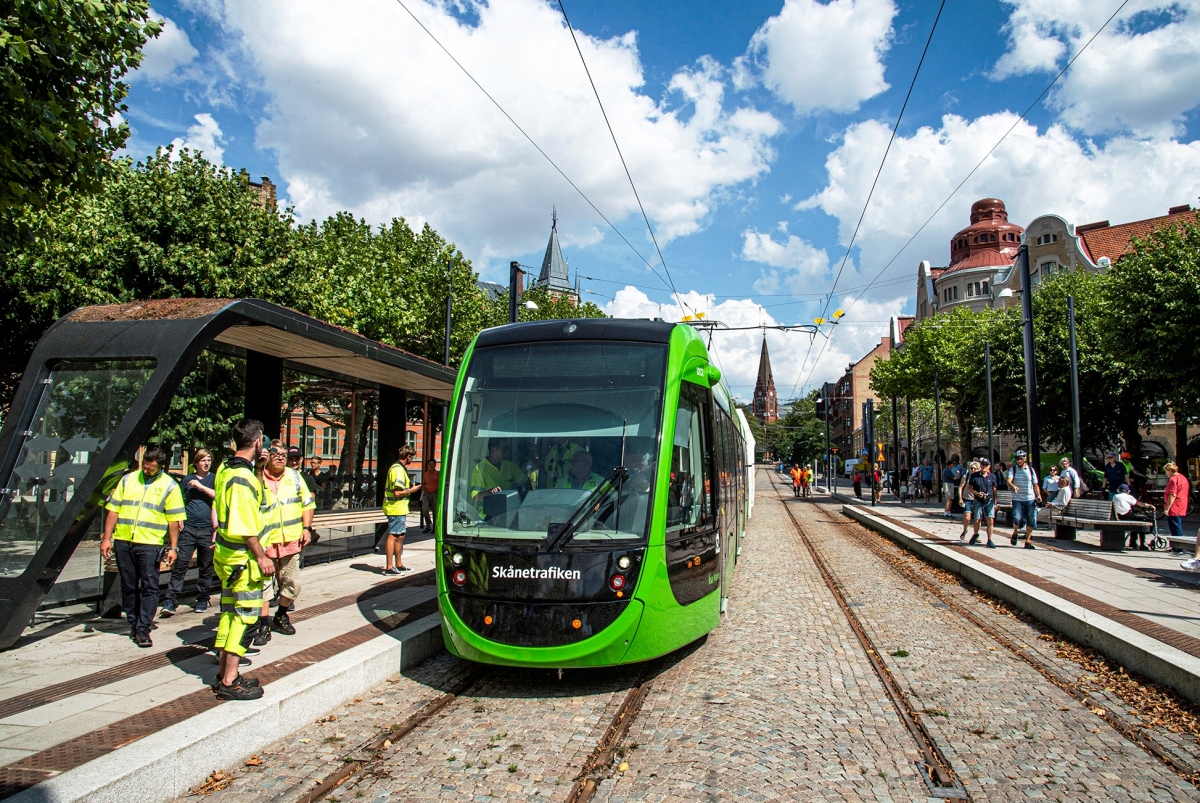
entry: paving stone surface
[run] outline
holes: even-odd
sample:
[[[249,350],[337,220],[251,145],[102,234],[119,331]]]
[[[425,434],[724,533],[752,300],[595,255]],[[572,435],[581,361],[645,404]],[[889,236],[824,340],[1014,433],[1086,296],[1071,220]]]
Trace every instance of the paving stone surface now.
[[[973,800],[1011,800],[1044,797],[1057,800],[1196,800],[1197,789],[1114,730],[1086,707],[931,594],[915,587],[848,531],[873,540],[887,552],[897,552],[916,565],[922,565],[887,540],[853,524],[836,524],[837,505],[809,505],[795,508],[818,551],[842,584],[845,595],[856,603],[854,612],[884,655],[884,659],[933,736],[965,782]],[[1078,675],[1078,666],[1057,656],[1038,628],[993,609],[957,583],[941,586],[953,599],[1066,677]],[[1191,737],[1174,738],[1175,748],[1186,748],[1194,762],[1197,747]],[[1103,702],[1120,713],[1123,707],[1115,697]],[[1154,737],[1169,740],[1172,735],[1160,729]]]
[[[916,772],[919,750],[893,708],[841,609],[827,589],[768,478],[759,472],[759,495],[723,624],[701,643],[673,657],[652,680],[642,708],[601,777],[596,799],[605,801],[790,800],[934,800]],[[1196,800],[1200,792],[930,593],[912,584],[860,539],[872,536],[920,569],[925,566],[893,544],[847,521],[821,499],[790,502],[913,707],[975,800]],[[643,667],[566,672],[491,669],[474,687],[333,792],[329,800],[562,800]],[[255,765],[225,768],[235,781],[206,799],[255,803],[294,800],[350,759],[367,757],[361,748],[475,671],[475,667],[442,654],[261,752]],[[1066,678],[1079,671],[1037,627],[998,610],[955,581],[938,586],[945,597],[965,607]],[[1195,758],[1198,751],[1190,736],[1155,733],[1180,753]],[[1100,694],[1103,702],[1119,712],[1121,700]]]

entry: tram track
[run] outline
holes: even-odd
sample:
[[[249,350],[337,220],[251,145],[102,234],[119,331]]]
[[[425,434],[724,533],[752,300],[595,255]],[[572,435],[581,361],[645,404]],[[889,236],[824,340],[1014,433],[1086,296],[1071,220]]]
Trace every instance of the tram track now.
[[[859,618],[848,603],[843,587],[815,546],[791,507],[784,504],[785,509],[794,527],[797,537],[812,559],[818,571],[855,635],[900,720],[910,735],[923,759],[920,769],[920,775],[932,794],[942,799],[968,799],[968,794],[951,765],[921,720],[921,714],[912,704],[907,694],[896,681],[877,647]]]
[[[949,592],[939,581],[916,571],[896,554],[898,550],[913,561],[924,564],[920,557],[903,551],[902,547],[875,538],[857,522],[841,520],[840,505],[815,500],[815,506],[826,516],[823,520],[883,561],[895,574],[937,599],[940,606],[955,613],[1010,654],[1027,665],[1049,682],[1073,698],[1127,741],[1136,746],[1181,778],[1200,789],[1200,765],[1168,749],[1143,728],[1118,711],[1108,701],[1100,699],[1039,655],[995,627]],[[819,568],[824,564],[792,509],[785,504],[789,516]],[[839,593],[834,593],[853,625],[858,617],[844,606],[844,600]],[[871,646],[873,663],[883,663],[878,650]],[[777,484],[775,489],[783,501],[784,495]],[[909,706],[910,713],[919,715]],[[978,596],[983,592],[973,591]]]
[[[440,714],[455,715],[449,709],[462,700],[474,699],[488,683],[497,680],[508,682],[498,676],[504,669],[497,667],[479,666],[464,677],[448,691],[431,700],[402,721],[379,730],[374,736],[343,755],[341,767],[314,782],[314,786],[293,799],[293,803],[316,803],[328,799],[342,788],[349,788],[373,775],[387,776],[385,765],[403,745],[404,740],[412,738]],[[623,739],[636,718],[649,691],[674,658],[689,651],[686,647],[667,656],[647,662],[625,694],[599,739],[581,765],[577,765],[573,775],[564,772],[563,777],[571,777],[572,786],[565,799],[571,803],[586,803],[593,798],[603,780],[611,775]]]
[[[1032,668],[1048,681],[1075,699],[1127,740],[1142,749],[1181,777],[1200,788],[1200,765],[1185,760],[1165,748],[1150,734],[1069,678],[1008,636],[998,630],[964,605],[937,583],[915,572],[887,548],[854,521],[837,521],[835,526],[884,561],[887,566],[906,580],[937,598],[940,603],[966,620],[1014,656]],[[840,515],[840,511],[829,511],[830,503],[818,503],[827,513]]]

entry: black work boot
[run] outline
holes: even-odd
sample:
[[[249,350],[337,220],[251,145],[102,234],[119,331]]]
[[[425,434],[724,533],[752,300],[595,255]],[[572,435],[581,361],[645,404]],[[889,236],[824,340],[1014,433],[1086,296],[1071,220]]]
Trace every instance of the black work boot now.
[[[295,627],[291,625],[289,616],[287,611],[280,610],[274,616],[270,625],[270,629],[285,635],[294,635],[296,632]]]
[[[260,647],[265,646],[271,639],[271,629],[269,623],[263,617],[256,627],[256,633],[253,639],[253,645]]]

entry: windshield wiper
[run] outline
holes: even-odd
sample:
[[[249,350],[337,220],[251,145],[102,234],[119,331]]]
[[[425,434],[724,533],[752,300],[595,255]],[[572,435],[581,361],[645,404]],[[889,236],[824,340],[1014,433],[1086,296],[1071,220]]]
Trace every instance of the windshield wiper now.
[[[600,506],[610,494],[619,490],[629,474],[623,466],[616,466],[575,510],[563,525],[549,537],[544,551],[549,552],[560,548],[572,538],[574,534],[594,510],[598,510]]]

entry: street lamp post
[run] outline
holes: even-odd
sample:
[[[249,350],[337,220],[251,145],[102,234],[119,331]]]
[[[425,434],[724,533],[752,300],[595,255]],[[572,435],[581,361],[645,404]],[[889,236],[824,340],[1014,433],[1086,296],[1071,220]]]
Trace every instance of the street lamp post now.
[[[1019,249],[1017,260],[1020,272],[1024,363],[1026,384],[1027,448],[1030,464],[1034,466],[1034,471],[1041,471],[1040,456],[1040,441],[1037,416],[1037,389],[1032,312],[1032,286],[1029,268],[1028,244],[1022,244]]]
[[[990,342],[985,342],[985,362],[986,384],[987,418],[988,459],[994,462],[995,458],[994,445],[993,408],[992,385],[990,350]]]
[[[1073,295],[1067,295],[1069,336],[1073,434],[1072,447],[1072,465],[1076,467],[1077,473],[1083,470],[1081,442],[1081,420],[1079,386],[1078,361],[1074,302]]]
[[[893,396],[891,401],[892,413],[893,445],[893,459],[890,468],[892,472],[892,488],[895,496],[899,498],[899,446],[897,397]]]

